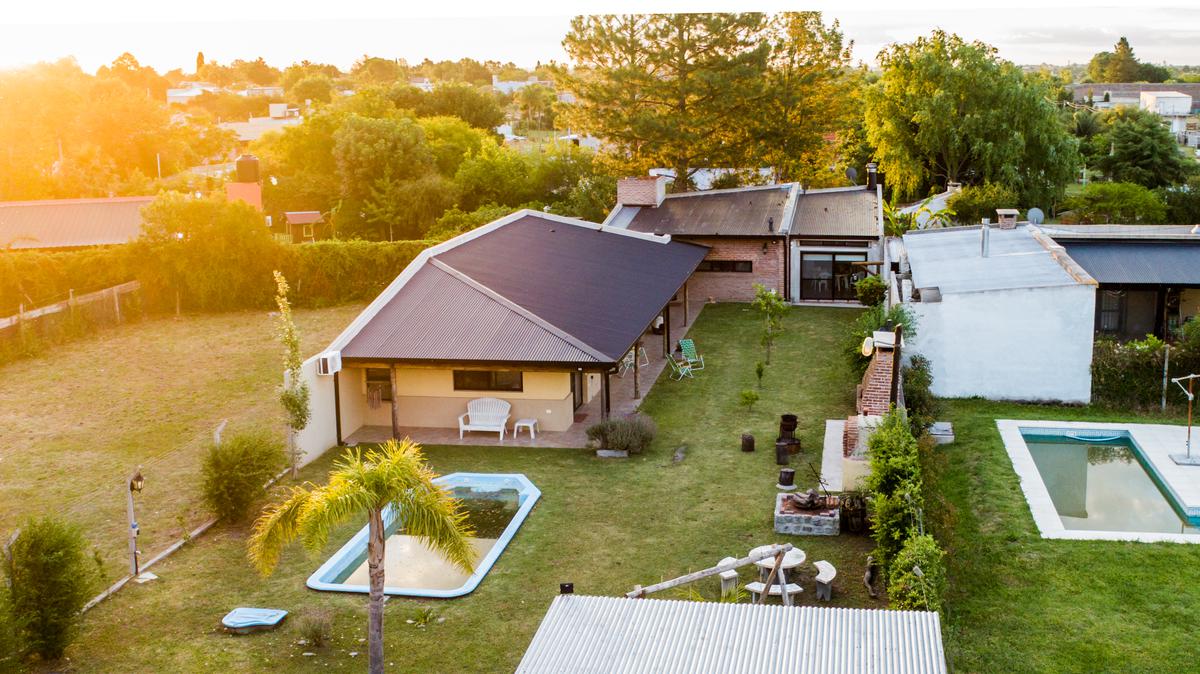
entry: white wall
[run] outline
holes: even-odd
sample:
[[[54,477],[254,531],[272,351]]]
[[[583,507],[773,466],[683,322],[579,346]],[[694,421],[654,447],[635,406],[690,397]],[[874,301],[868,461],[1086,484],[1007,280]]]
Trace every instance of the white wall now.
[[[1058,401],[1085,403],[1091,401],[1090,369],[1094,330],[1095,286],[1085,285],[1072,286],[948,294],[938,303],[909,303],[918,321],[916,338],[908,341],[909,352],[925,355],[931,362],[934,394],[943,397],[964,397],[979,396],[990,399]]]
[[[301,377],[308,385],[310,393],[310,405],[311,415],[307,427],[296,436],[296,443],[302,454],[300,465],[305,465],[319,457],[326,451],[337,444],[334,385],[334,378],[330,376],[320,376],[316,374],[316,365],[318,356],[314,356],[303,363],[301,370]]]

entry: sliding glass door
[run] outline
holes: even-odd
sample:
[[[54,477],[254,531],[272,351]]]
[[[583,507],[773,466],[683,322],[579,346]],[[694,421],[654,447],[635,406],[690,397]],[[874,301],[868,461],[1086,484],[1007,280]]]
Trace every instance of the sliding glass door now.
[[[800,300],[856,300],[854,284],[866,275],[865,266],[853,264],[866,261],[866,253],[802,252],[800,270]]]

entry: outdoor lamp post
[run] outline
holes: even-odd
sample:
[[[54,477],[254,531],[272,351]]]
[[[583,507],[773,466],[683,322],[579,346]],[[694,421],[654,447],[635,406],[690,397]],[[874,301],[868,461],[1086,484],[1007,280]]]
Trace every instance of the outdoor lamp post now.
[[[133,494],[142,491],[144,484],[144,478],[141,472],[141,465],[128,480],[127,505],[127,512],[129,524],[129,547],[131,575],[135,577],[139,574],[137,543],[139,528],[135,516]]]
[[[1195,380],[1200,378],[1200,374],[1190,374],[1190,375],[1174,378],[1171,381],[1177,384],[1183,391],[1188,401],[1188,427],[1184,454],[1173,454],[1169,456],[1177,465],[1200,465],[1200,456],[1192,456],[1191,451],[1191,437],[1193,405],[1195,397],[1193,386]],[[1182,384],[1187,380],[1187,388]]]

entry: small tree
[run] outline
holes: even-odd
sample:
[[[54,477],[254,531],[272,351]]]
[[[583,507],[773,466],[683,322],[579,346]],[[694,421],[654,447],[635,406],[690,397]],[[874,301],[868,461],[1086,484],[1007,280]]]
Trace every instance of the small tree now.
[[[86,604],[99,579],[97,563],[86,551],[87,544],[80,529],[51,518],[45,518],[27,523],[9,550],[9,558],[5,560],[5,574],[8,580],[12,615],[28,649],[48,660],[59,659],[77,632],[82,607]]]
[[[761,361],[757,361],[755,368],[755,372],[759,388],[761,389],[763,377],[765,373],[765,363]]]
[[[740,394],[740,403],[747,408],[747,412],[752,412],[753,407],[758,401],[760,397],[756,391],[752,389],[743,389]]]
[[[203,461],[202,471],[204,478],[202,491],[205,504],[221,519],[234,522],[242,521],[249,512],[251,506],[265,495],[267,482],[284,463],[284,453],[282,445],[274,435],[263,430],[254,430],[239,433],[219,444],[211,445]]]
[[[888,288],[887,284],[882,281],[878,275],[867,276],[860,280],[855,285],[855,290],[859,302],[866,306],[874,306],[882,304],[886,296]]]
[[[277,290],[276,301],[279,310],[278,337],[284,350],[285,381],[280,389],[279,398],[285,414],[288,428],[287,442],[288,454],[291,465],[293,479],[297,476],[299,465],[300,453],[296,443],[296,435],[306,427],[312,414],[309,405],[309,390],[301,375],[302,360],[298,333],[294,322],[288,297],[289,286],[281,272],[273,272]]]
[[[754,284],[755,297],[751,305],[761,313],[764,319],[764,329],[760,340],[766,351],[765,358],[766,364],[770,364],[771,349],[777,336],[782,330],[782,319],[788,307],[778,293],[761,284]]]

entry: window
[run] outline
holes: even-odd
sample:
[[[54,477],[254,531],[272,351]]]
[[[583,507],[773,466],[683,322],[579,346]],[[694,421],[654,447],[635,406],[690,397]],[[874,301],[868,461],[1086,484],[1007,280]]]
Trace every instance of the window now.
[[[523,373],[519,371],[454,370],[453,375],[454,389],[469,391],[523,391]]]
[[[368,368],[366,371],[366,385],[368,396],[375,394],[379,395],[379,400],[386,401],[392,401],[392,393],[390,375],[389,370],[385,368]]]
[[[720,272],[730,272],[749,273],[753,271],[752,261],[736,260],[702,260],[695,271]]]
[[[1115,333],[1119,331],[1121,326],[1121,315],[1123,292],[1107,290],[1100,292],[1099,321],[1098,330],[1107,333]]]
[[[865,267],[853,263],[866,261],[866,253],[819,253],[801,252],[800,287],[802,299],[829,300],[856,300],[854,285],[866,275]]]
[[[302,228],[302,238],[314,238],[314,225],[310,224],[305,224]]]

